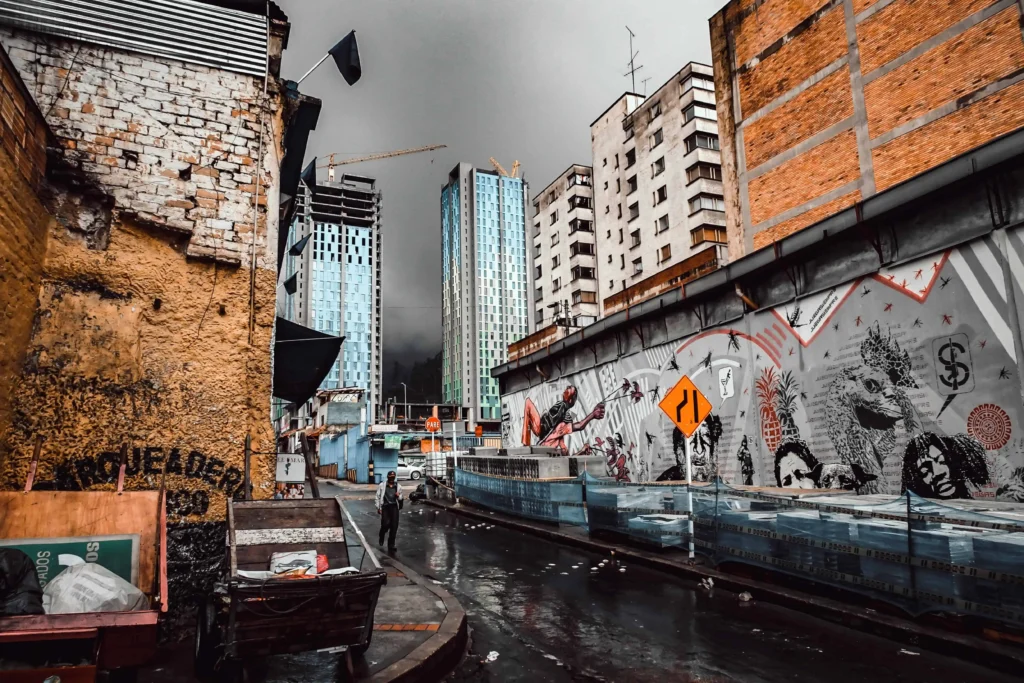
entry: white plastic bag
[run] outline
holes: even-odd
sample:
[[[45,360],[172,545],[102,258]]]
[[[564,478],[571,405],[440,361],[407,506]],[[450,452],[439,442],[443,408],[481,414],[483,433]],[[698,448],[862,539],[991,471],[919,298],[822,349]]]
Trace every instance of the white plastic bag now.
[[[47,602],[47,613],[54,614],[143,610],[149,608],[148,600],[142,591],[104,567],[95,563],[82,563],[65,569],[46,585],[43,592]]]
[[[317,553],[315,549],[303,551],[272,553],[270,560],[270,572],[277,574],[298,569],[306,569],[306,574],[314,576],[317,572]]]

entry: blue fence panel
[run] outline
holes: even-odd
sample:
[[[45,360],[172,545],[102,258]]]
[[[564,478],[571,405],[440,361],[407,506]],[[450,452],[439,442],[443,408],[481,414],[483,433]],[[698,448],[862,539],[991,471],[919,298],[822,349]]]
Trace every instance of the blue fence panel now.
[[[455,469],[455,488],[457,496],[491,509],[531,519],[586,526],[586,512],[583,501],[583,484],[581,479],[553,481],[516,479],[484,475]]]

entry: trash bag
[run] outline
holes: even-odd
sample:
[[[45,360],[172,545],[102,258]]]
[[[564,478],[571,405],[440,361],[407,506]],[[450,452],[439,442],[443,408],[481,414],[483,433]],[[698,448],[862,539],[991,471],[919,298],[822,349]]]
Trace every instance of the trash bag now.
[[[68,567],[47,584],[44,593],[48,600],[47,613],[55,614],[144,610],[149,608],[148,598],[139,589],[104,567],[95,563],[83,563]]]
[[[42,599],[42,593],[33,561],[25,552],[14,548],[0,548],[0,615],[9,616],[44,614]]]

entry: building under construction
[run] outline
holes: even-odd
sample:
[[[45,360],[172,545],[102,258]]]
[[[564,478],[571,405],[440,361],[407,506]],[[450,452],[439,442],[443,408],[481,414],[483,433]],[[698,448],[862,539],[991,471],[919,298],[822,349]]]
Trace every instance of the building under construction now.
[[[382,193],[373,178],[343,173],[335,180],[332,168],[331,180],[315,183],[313,187],[302,185],[295,218],[290,227],[289,244],[293,245],[286,257],[283,292],[279,292],[280,314],[285,318],[325,333],[345,337],[341,353],[323,382],[322,389],[360,387],[368,392],[366,403],[371,421],[376,416],[381,394],[381,262],[382,247],[381,216]]]

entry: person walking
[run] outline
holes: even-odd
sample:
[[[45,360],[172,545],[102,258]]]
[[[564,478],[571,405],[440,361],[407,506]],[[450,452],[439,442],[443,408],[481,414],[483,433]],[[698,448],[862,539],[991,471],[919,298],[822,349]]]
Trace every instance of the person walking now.
[[[375,500],[378,513],[381,517],[381,525],[379,535],[379,545],[383,546],[386,533],[388,535],[388,550],[393,553],[396,549],[396,535],[399,522],[399,511],[402,505],[403,499],[402,486],[396,482],[396,471],[388,471],[386,480],[380,483],[377,489]]]

